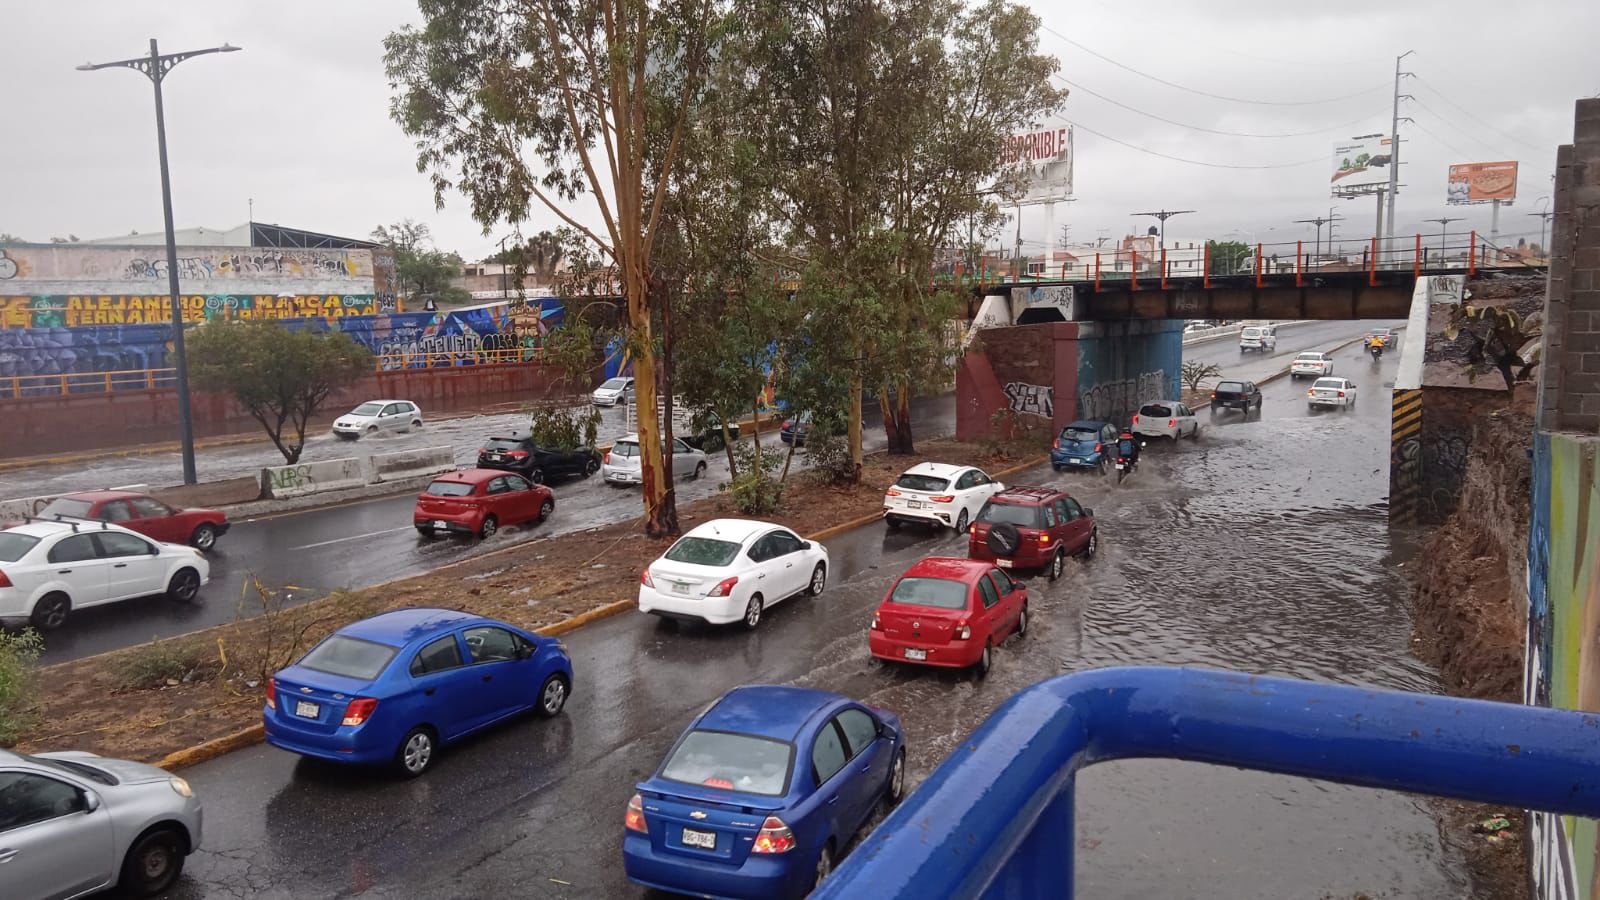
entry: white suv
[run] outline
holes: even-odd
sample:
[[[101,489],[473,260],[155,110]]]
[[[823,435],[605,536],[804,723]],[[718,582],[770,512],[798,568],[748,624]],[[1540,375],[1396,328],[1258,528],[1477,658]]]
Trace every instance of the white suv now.
[[[1248,326],[1241,330],[1239,343],[1241,354],[1250,350],[1269,352],[1275,351],[1276,345],[1275,327],[1271,326]]]
[[[101,521],[32,521],[0,532],[0,620],[25,620],[44,632],[61,627],[72,610],[162,593],[176,601],[190,603],[209,578],[209,563],[199,551],[184,545],[159,543],[124,528]]]

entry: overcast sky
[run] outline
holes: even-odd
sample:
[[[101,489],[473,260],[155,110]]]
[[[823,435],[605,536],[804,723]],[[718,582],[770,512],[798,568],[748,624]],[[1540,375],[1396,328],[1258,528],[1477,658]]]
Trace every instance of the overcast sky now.
[[[1388,130],[1395,55],[1408,49],[1405,114],[1402,179],[1397,232],[1439,229],[1425,218],[1467,215],[1449,229],[1489,228],[1487,208],[1446,207],[1445,170],[1451,162],[1520,160],[1519,200],[1501,213],[1502,243],[1538,234],[1540,199],[1549,196],[1556,144],[1571,140],[1573,100],[1600,94],[1600,1],[1346,0],[1342,4],[1255,0],[1083,4],[1033,0],[1045,23],[1041,45],[1061,59],[1061,76],[1075,84],[1062,118],[1077,124],[1075,202],[1056,210],[1075,242],[1118,237],[1152,223],[1127,214],[1164,208],[1197,210],[1168,223],[1168,241],[1225,234],[1266,242],[1311,237],[1313,228],[1293,221],[1340,213],[1339,236],[1367,236],[1373,229],[1373,200],[1332,201],[1327,195],[1332,145],[1339,138]],[[80,73],[73,66],[145,53],[153,36],[166,52],[234,43],[245,52],[186,61],[167,79],[165,94],[177,225],[227,228],[246,221],[253,198],[255,220],[362,238],[377,224],[410,217],[430,224],[441,246],[480,258],[507,230],[500,225],[487,238],[457,196],[438,212],[408,140],[388,117],[389,90],[381,66],[381,39],[419,14],[402,0],[228,4],[190,0],[97,0],[81,2],[6,4],[7,51],[0,59],[5,139],[0,142],[0,230],[38,241],[71,233],[85,238],[161,230],[151,86],[127,69]],[[1157,120],[1109,101],[1182,124],[1223,132],[1301,135],[1274,139],[1212,134]],[[1036,246],[1044,238],[1042,211],[1024,216],[1024,240]],[[592,220],[586,199],[575,212]]]

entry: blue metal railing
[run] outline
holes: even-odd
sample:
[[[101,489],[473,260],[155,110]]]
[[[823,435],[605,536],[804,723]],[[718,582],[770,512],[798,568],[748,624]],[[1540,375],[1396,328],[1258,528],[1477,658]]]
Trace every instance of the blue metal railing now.
[[[1007,701],[859,846],[812,897],[882,899],[1071,897],[1073,882],[1075,772],[1095,762],[1129,758],[1180,759],[1588,817],[1600,816],[1600,715],[1472,700],[1185,668],[1106,668],[1057,677],[1024,690]]]

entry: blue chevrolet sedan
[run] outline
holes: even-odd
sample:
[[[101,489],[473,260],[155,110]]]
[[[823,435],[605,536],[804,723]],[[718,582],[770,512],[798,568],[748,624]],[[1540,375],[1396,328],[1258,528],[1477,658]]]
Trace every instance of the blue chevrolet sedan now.
[[[625,812],[624,862],[627,878],[641,885],[700,896],[752,898],[802,897],[831,872],[837,859],[880,804],[895,804],[903,797],[906,753],[903,731],[896,715],[830,693],[796,687],[742,686],[727,693],[690,724],[653,777],[639,785]]]
[[[574,673],[563,643],[485,617],[442,609],[414,608],[385,613],[342,627],[268,682],[263,721],[267,743],[292,752],[340,762],[392,765],[403,776],[416,777],[429,768],[440,746],[529,709],[546,718],[559,714],[571,690]]]
[[[1098,420],[1080,420],[1068,424],[1053,443],[1050,453],[1051,464],[1056,471],[1067,469],[1096,469],[1103,473],[1108,465],[1110,456],[1105,449],[1115,445],[1119,433],[1115,424]]]

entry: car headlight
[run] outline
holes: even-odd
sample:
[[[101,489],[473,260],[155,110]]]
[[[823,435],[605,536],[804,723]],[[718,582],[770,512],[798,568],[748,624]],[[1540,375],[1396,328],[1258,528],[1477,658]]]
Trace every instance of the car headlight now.
[[[184,779],[174,775],[169,778],[169,786],[179,795],[186,798],[192,798],[194,795],[189,783]]]

